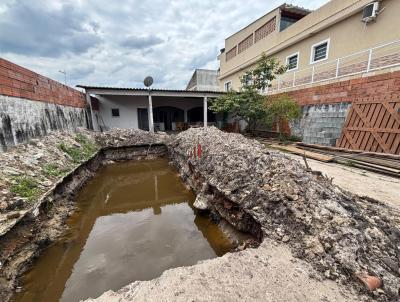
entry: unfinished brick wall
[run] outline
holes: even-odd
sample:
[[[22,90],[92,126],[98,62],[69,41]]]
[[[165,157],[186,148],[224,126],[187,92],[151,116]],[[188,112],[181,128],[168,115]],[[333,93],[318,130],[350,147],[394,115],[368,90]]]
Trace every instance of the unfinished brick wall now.
[[[72,88],[45,77],[1,58],[0,59],[0,151],[5,151],[14,145],[28,141],[32,138],[43,136],[53,131],[60,130],[67,130],[72,131],[79,127],[90,127],[90,113],[86,111],[86,100],[84,94]]]
[[[311,132],[311,137],[306,138],[309,143],[326,144],[323,139],[330,141],[332,146],[336,141],[336,146],[359,150],[400,154],[400,71],[395,71],[378,75],[342,81],[288,92],[291,97],[303,108],[303,119],[307,118],[306,114],[310,111],[310,107],[317,107],[323,105],[350,104],[349,109],[340,126],[342,130],[340,136],[333,135],[333,129],[339,125],[341,112],[330,111],[329,115],[320,116],[318,122],[321,126],[319,131]],[[316,123],[310,123],[304,131],[310,134],[310,130]]]
[[[15,64],[4,59],[0,58],[0,95],[4,95],[14,97],[62,105],[82,108],[86,107],[85,95],[82,93],[72,88],[55,81]]]

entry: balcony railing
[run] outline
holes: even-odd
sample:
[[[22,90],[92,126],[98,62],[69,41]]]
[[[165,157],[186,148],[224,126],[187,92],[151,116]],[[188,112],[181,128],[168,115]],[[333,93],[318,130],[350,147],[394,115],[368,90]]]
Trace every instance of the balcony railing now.
[[[285,73],[272,82],[272,86],[267,89],[266,93],[271,93],[282,92],[288,89],[322,82],[374,71],[387,68],[395,67],[400,65],[400,40],[396,40],[376,47],[351,54],[332,61],[323,62],[301,70],[291,71]]]

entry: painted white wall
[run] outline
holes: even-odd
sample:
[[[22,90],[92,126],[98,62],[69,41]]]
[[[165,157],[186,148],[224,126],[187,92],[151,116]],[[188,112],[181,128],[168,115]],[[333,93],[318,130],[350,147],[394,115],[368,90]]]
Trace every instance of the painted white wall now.
[[[114,128],[138,129],[138,119],[137,108],[148,108],[148,101],[147,97],[143,96],[96,96],[100,102],[100,108],[99,112],[102,119],[102,122],[100,119],[100,125],[104,124],[107,126],[105,127]],[[119,109],[120,117],[112,117],[112,109]]]
[[[104,96],[96,95],[100,102],[100,107],[99,114],[103,121],[99,120],[101,125],[103,126],[103,122],[109,128],[115,128],[138,129],[138,117],[137,108],[148,108],[148,100],[147,96]],[[162,106],[173,106],[182,109],[186,111],[195,107],[203,107],[203,97],[195,98],[185,98],[163,97],[153,97],[153,109]],[[120,116],[118,117],[112,117],[111,109],[115,109],[119,108]]]

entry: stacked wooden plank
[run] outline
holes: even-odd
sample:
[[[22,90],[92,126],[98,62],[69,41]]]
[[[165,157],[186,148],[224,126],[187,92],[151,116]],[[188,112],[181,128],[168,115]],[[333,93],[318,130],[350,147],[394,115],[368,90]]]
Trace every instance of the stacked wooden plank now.
[[[358,151],[360,150],[354,150],[316,145],[301,143],[297,143],[297,147],[300,149],[332,156],[334,162],[356,167],[400,178],[400,155],[387,154],[381,153]]]
[[[400,178],[400,155],[371,152],[326,146],[309,144],[298,142],[294,144],[284,144],[277,139],[261,137],[255,137],[253,136],[249,138],[255,139],[268,146],[276,149],[324,162],[336,162],[342,164],[383,174]]]

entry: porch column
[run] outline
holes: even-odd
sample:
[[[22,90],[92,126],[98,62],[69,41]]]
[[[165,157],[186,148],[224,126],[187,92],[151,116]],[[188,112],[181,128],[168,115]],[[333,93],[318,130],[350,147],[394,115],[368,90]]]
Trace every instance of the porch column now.
[[[152,99],[151,92],[149,89],[149,93],[148,100],[149,102],[148,111],[149,127],[149,131],[153,133],[154,133],[154,127],[153,116],[153,112]]]
[[[184,111],[184,122],[187,123],[188,121],[188,114],[186,113],[188,113],[186,108]]]
[[[207,115],[208,111],[207,104],[208,99],[207,96],[204,96],[203,103],[203,111],[204,111],[203,115],[204,121],[204,128],[208,127],[207,126]]]
[[[91,119],[94,132],[95,131],[99,131],[99,129],[97,121],[96,121],[92,107],[91,98],[89,93],[87,91],[86,94],[86,100],[89,106],[91,115]]]

